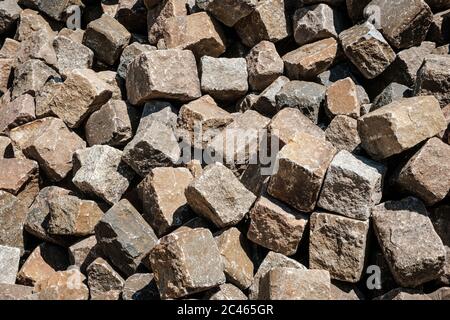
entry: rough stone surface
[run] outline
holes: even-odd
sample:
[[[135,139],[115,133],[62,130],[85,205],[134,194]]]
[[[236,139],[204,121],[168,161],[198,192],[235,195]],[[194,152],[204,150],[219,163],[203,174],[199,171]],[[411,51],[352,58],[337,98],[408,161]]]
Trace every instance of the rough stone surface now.
[[[36,162],[31,160],[23,159],[12,158],[10,159],[0,159],[0,190],[8,192],[12,194],[16,195],[32,180],[34,176],[38,174],[38,166]]]
[[[390,104],[367,114],[358,120],[358,130],[362,142],[362,146],[374,159],[383,159],[402,152],[435,135],[445,129],[446,125],[446,121],[438,103],[437,99],[432,96],[423,96],[425,97],[404,98]]]
[[[316,212],[311,215],[310,224],[309,269],[328,270],[332,279],[355,283],[360,280],[364,272],[366,252],[367,252],[367,240],[369,232],[369,221],[360,221],[337,215],[321,212]]]
[[[228,0],[224,1],[218,0],[200,0],[196,2],[198,7],[210,13],[216,18],[224,24],[229,27],[234,26],[238,21],[252,13],[255,9],[258,2],[257,0]]]
[[[354,219],[369,220],[372,208],[381,201],[383,182],[386,169],[384,165],[362,157],[357,157],[346,151],[340,151],[331,162],[326,175],[317,205],[322,208]]]
[[[344,78],[346,79],[339,80],[334,83],[327,89],[326,96],[326,106],[325,110],[329,118],[333,119],[336,115],[344,115],[349,116],[355,118],[359,118],[361,109],[357,91],[357,86],[351,78]]]
[[[137,273],[126,279],[123,287],[121,296],[123,300],[159,300],[159,293],[154,279],[154,275],[149,273]]]
[[[449,92],[450,86],[450,55],[443,56],[441,55],[430,55],[425,58],[423,63],[417,74],[417,77],[414,94],[422,96],[433,95],[440,101],[441,108],[450,103],[450,96]]]
[[[349,152],[354,152],[360,149],[361,140],[357,129],[357,125],[358,121],[356,119],[343,115],[337,115],[331,122],[325,131],[326,140],[330,142],[338,151],[345,150]]]
[[[373,210],[372,215],[375,228],[375,232],[391,271],[397,283],[402,286],[407,287],[416,287],[431,280],[439,278],[445,263],[446,253],[443,243],[434,229],[424,204],[419,200],[413,197],[409,197],[399,201],[389,201],[376,206]]]
[[[192,52],[185,50],[172,49],[170,50],[156,50],[144,53],[135,58],[128,68],[128,75],[126,79],[126,85],[130,103],[137,105],[153,99],[172,99],[182,101],[189,101],[201,97],[200,86],[195,58]]]
[[[97,258],[86,268],[87,274],[87,283],[89,287],[90,295],[91,300],[118,300],[125,282],[123,278],[102,258]]]
[[[8,131],[13,128],[21,125],[31,121],[35,119],[35,107],[34,98],[28,94],[24,94],[11,101],[10,103],[0,106],[0,110],[2,117],[0,120],[0,131]]]
[[[97,257],[101,255],[101,251],[98,245],[97,246],[97,241],[95,235],[86,238],[72,245],[68,248],[69,258],[70,264],[79,268],[81,272],[85,273],[87,268]]]
[[[118,202],[123,194],[127,189],[134,174],[130,168],[122,162],[122,151],[108,146],[98,146],[100,145],[76,151],[74,155],[75,168],[74,169],[74,175],[72,181],[80,191],[90,195],[94,195],[104,200],[109,204],[113,204]]]
[[[294,142],[287,144],[278,154],[279,167],[277,172],[271,178],[268,187],[268,193],[275,198],[280,200],[303,212],[312,212],[316,204],[326,171],[336,152],[336,150],[330,143],[305,133],[301,133],[296,136]]]
[[[256,202],[250,213],[251,222],[247,234],[249,240],[273,251],[289,256],[295,254],[305,231],[308,220],[307,216],[294,210],[274,199],[266,195],[262,195]]]
[[[19,248],[17,248],[0,245],[0,284],[15,284],[16,281],[16,277],[19,267],[20,254],[21,252]]]
[[[127,78],[128,68],[132,61],[141,54],[156,49],[155,47],[149,45],[141,44],[137,42],[134,42],[126,47],[123,51],[120,58],[120,62],[117,71],[118,75],[124,79],[126,79]]]
[[[55,52],[57,61],[56,64],[58,70],[61,75],[66,76],[74,69],[78,69],[91,68],[93,63],[94,53],[87,47],[69,38],[63,36],[59,36],[54,39],[53,45]]]
[[[127,200],[123,199],[106,212],[95,228],[95,233],[97,241],[102,251],[117,268],[125,274],[129,275],[133,274],[152,249],[156,244],[158,240],[152,229],[140,214]]]
[[[89,296],[89,289],[83,282],[86,278],[78,269],[72,269],[65,271],[59,271],[55,272],[47,279],[39,284],[39,300],[88,300]]]
[[[185,192],[187,202],[192,209],[198,214],[210,220],[216,225],[221,228],[237,224],[247,214],[256,198],[251,192],[246,189],[234,175],[233,172],[221,164],[213,164],[206,167],[201,175],[190,183]]]
[[[222,300],[220,301],[229,300],[248,300],[247,296],[243,293],[240,289],[233,285],[228,283],[225,283],[207,293],[205,298],[209,300]]]
[[[172,298],[179,298],[190,294],[207,290],[211,288],[225,283],[224,267],[219,250],[210,231],[203,228],[185,229],[168,235],[160,239],[157,245],[151,250],[149,258],[151,265],[160,294],[163,299]]]

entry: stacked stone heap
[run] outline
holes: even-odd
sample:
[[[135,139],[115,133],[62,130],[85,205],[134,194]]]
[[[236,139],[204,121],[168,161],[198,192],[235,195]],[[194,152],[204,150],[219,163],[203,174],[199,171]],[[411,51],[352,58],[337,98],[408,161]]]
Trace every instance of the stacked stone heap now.
[[[370,300],[450,300],[450,0],[190,0],[0,0],[0,299],[29,300],[120,300],[195,299],[230,300]]]

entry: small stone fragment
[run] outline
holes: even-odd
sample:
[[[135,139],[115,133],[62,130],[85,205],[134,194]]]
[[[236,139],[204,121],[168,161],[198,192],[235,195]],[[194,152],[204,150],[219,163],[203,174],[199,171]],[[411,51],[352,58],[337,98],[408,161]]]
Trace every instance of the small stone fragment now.
[[[347,282],[355,283],[359,281],[363,275],[365,263],[366,252],[368,248],[367,244],[367,240],[369,232],[369,221],[360,221],[323,212],[316,212],[311,215],[310,222],[309,255],[309,268],[329,271],[331,278]]]
[[[277,158],[279,163],[278,171],[271,177],[268,187],[268,193],[275,198],[282,201],[303,212],[312,212],[317,202],[326,171],[337,150],[328,142],[302,132],[295,136],[295,141],[284,146],[278,154]]]
[[[358,130],[362,143],[362,147],[376,160],[388,158],[393,155],[398,154],[437,134],[446,128],[446,122],[437,99],[431,96],[422,96],[424,97],[405,98],[394,102],[388,105],[369,113],[358,119]]]
[[[401,167],[399,172],[395,179],[396,182],[402,189],[424,201],[426,205],[431,206],[444,199],[448,194],[450,190],[450,167],[449,163],[442,160],[450,158],[450,146],[438,138],[434,137],[427,141],[423,147],[403,166]]]
[[[316,76],[325,71],[331,66],[337,56],[338,46],[337,41],[333,38],[327,38],[313,43],[304,45],[297,49],[286,54],[282,58],[284,63],[287,76],[292,80],[305,80],[314,79]]]
[[[158,243],[151,251],[149,257],[152,269],[155,275],[155,279],[162,299],[175,298],[179,298],[190,294],[207,290],[211,288],[225,283],[224,266],[218,248],[210,231],[203,228],[185,229],[168,235],[160,239]]]
[[[119,58],[123,50],[129,43],[131,35],[122,24],[119,23],[116,19],[104,14],[98,19],[89,23],[84,34],[83,40],[83,44],[94,52],[96,57],[101,61],[109,65],[114,65]]]
[[[219,233],[215,238],[216,242],[224,264],[224,270],[227,280],[243,290],[247,289],[252,284],[253,280],[254,266],[250,256],[249,245],[245,236],[236,228],[232,227]]]
[[[221,228],[237,224],[248,212],[256,198],[253,194],[244,187],[231,171],[221,164],[212,164],[205,168],[202,175],[192,181],[185,191],[186,198],[188,203],[193,210],[200,215],[210,220],[216,225]]]
[[[353,27],[344,31],[339,35],[339,39],[345,54],[351,62],[355,65],[365,78],[372,79],[383,73],[386,69],[395,59],[395,53],[379,31],[369,22],[366,22],[362,24],[353,26]]]
[[[372,214],[375,230],[378,240],[393,276],[398,284],[405,287],[416,287],[431,280],[439,278],[445,263],[446,253],[443,243],[434,229],[424,204],[419,200],[413,197],[409,197],[399,201],[389,201],[374,207]]]
[[[106,212],[103,217],[97,225],[95,230],[97,241],[102,251],[119,270],[128,275],[133,274],[152,249],[156,244],[158,240],[151,227],[146,223],[144,219],[139,213],[127,200],[123,199]]]
[[[251,88],[256,91],[261,91],[265,89],[277,79],[278,77],[283,75],[284,64],[276,49],[275,45],[271,42],[267,41],[262,41],[255,46],[254,46],[246,57],[249,79],[249,83]]]
[[[74,169],[74,175],[72,182],[83,192],[91,195],[95,195],[101,198],[110,204],[115,204],[120,200],[122,195],[127,189],[134,174],[130,168],[122,162],[122,151],[109,146],[97,145],[92,147],[76,151],[74,155],[75,168]]]
[[[191,51],[185,50],[169,49],[171,50],[155,50],[144,53],[134,59],[128,68],[128,75],[126,81],[127,92],[129,101],[134,105],[140,105],[147,101],[154,99],[172,99],[184,102],[201,97],[200,86],[195,58]]]
[[[118,300],[125,282],[123,278],[102,258],[97,258],[86,268],[87,274],[87,282],[89,287],[90,295],[91,300]]]
[[[357,157],[346,151],[340,151],[334,158],[329,167],[326,175],[317,205],[322,208],[332,211],[351,218],[362,220],[368,220],[373,206],[377,205],[381,200],[384,175],[387,168],[383,165],[362,157]]]

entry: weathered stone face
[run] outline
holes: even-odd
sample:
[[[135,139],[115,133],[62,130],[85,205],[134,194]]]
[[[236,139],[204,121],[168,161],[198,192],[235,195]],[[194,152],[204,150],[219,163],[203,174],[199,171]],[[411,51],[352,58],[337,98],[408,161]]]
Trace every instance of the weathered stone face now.
[[[35,105],[34,98],[28,94],[24,94],[11,101],[10,103],[4,104],[0,107],[0,111],[3,115],[0,121],[0,132],[6,132],[13,128],[34,120],[35,118]]]
[[[83,282],[86,278],[78,269],[69,269],[71,270],[54,272],[49,278],[39,284],[39,300],[88,300],[89,296],[89,289]]]
[[[191,182],[193,178],[189,170],[185,168],[153,168],[150,172],[138,186],[143,204],[144,212],[144,217],[148,223],[152,226],[156,233],[160,236],[165,234],[180,226],[190,219],[191,213],[187,205],[187,201],[185,195],[185,190]]]
[[[313,122],[317,123],[319,119],[319,113],[320,113],[325,101],[325,94],[326,90],[325,86],[311,82],[301,81],[290,81],[282,87],[282,89],[275,95],[277,108],[279,110],[286,108],[297,108]]]
[[[369,221],[360,221],[332,214],[321,212],[316,212],[311,215],[310,222],[309,265],[310,269],[328,270],[332,279],[355,283],[360,280],[364,270],[367,247],[367,239],[369,231]]]
[[[387,0],[374,0],[369,3],[369,5],[377,7],[381,18],[379,22],[381,31],[387,40],[397,49],[409,48],[419,44],[425,39],[427,32],[432,20],[432,14],[431,10],[425,2],[421,0],[415,0],[411,1],[407,0],[401,0],[395,3]]]
[[[309,119],[300,111],[294,108],[285,108],[280,111],[275,117],[273,117],[269,126],[272,136],[280,140],[280,147],[292,142],[296,135],[302,132],[309,134],[319,139],[324,139],[324,132]]]
[[[40,119],[14,129],[10,132],[10,136],[13,142],[26,156],[39,162],[40,167],[50,179],[58,181],[64,178],[72,169],[72,158],[75,151],[85,148],[85,142],[76,134],[70,131],[60,119],[49,117],[48,118]]]
[[[273,117],[278,111],[277,107],[276,96],[286,84],[290,82],[288,78],[284,76],[280,76],[269,85],[265,90],[255,97],[253,104],[250,109],[253,109],[266,116]]]
[[[83,38],[83,44],[94,52],[97,58],[109,65],[113,65],[119,58],[123,50],[129,43],[131,36],[124,26],[116,20],[108,15],[104,14],[98,19],[89,23]]]
[[[303,212],[312,212],[316,204],[325,174],[328,167],[336,152],[336,150],[330,143],[305,133],[300,133],[294,138],[295,140],[282,148],[277,157],[279,164],[278,171],[271,177],[268,187],[268,193],[275,198],[280,200]]]
[[[266,195],[262,195],[256,202],[250,213],[251,222],[247,235],[248,239],[256,243],[273,251],[289,256],[296,253],[299,244],[302,239],[308,220],[307,216],[292,209],[278,201]]]
[[[249,47],[252,47],[261,41],[266,40],[273,42],[279,41],[285,38],[290,34],[289,25],[284,9],[285,4],[285,0],[261,0],[256,6],[255,10],[249,15],[239,21],[234,26],[239,36],[244,44]]]
[[[138,105],[153,99],[172,99],[182,101],[189,101],[201,97],[200,86],[200,82],[198,77],[197,68],[194,55],[190,51],[184,50],[170,49],[172,50],[157,50],[144,53],[133,60],[128,69],[128,75],[126,79],[126,85],[130,103]]]
[[[0,3],[0,16],[1,20],[0,27],[0,34],[3,34],[5,32],[10,30],[10,29],[13,25],[18,19],[22,10],[20,6],[17,3],[17,1],[11,0],[5,0]]]
[[[79,190],[90,195],[94,195],[106,201],[107,203],[112,204],[118,203],[122,195],[127,189],[134,174],[130,168],[126,164],[122,162],[122,151],[108,146],[94,146],[86,149],[76,151],[74,155],[74,161],[76,165],[74,169],[74,175],[72,181]]]
[[[395,53],[387,42],[374,26],[368,22],[364,23],[365,24],[357,25],[344,31],[339,35],[339,39],[345,54],[350,61],[355,65],[365,78],[372,79],[381,74],[395,59]]]
[[[6,284],[0,283],[0,299],[3,300],[36,300],[36,298],[33,294],[33,287],[14,284]]]
[[[420,198],[428,205],[432,205],[444,199],[450,191],[450,180],[448,163],[441,160],[446,159],[450,156],[450,146],[438,138],[434,137],[427,141],[425,145],[403,166],[395,179],[398,185],[412,194]]]
[[[123,278],[102,258],[96,258],[87,268],[87,282],[89,287],[90,295],[91,300],[118,300],[125,282]]]
[[[20,249],[12,247],[0,245],[0,284],[15,284],[16,280],[16,276],[19,268],[20,253]]]
[[[224,1],[218,0],[200,0],[196,1],[199,8],[205,10],[210,13],[216,18],[224,24],[229,27],[233,27],[238,21],[252,13],[255,9],[258,2],[257,0],[228,0]]]
[[[368,220],[371,213],[372,207],[376,205],[381,201],[384,176],[386,169],[384,165],[362,157],[356,157],[347,151],[340,151],[334,158],[328,169],[320,195],[318,205],[320,207],[354,219]]]
[[[393,276],[398,284],[405,287],[416,287],[431,280],[439,278],[444,266],[446,253],[443,243],[435,231],[432,224],[425,207],[421,201],[413,197],[409,197],[399,201],[390,201],[379,205],[374,208],[372,214],[375,230],[378,240]]]
[[[225,281],[224,267],[219,250],[210,231],[203,228],[187,229],[170,234],[160,239],[159,243],[151,250],[149,258],[159,291],[162,299],[175,298],[179,298],[194,293],[204,291],[216,286],[223,284]]]
[[[187,0],[168,0],[166,1],[157,1],[160,3],[156,3],[152,7],[148,7],[147,16],[148,40],[150,44],[155,45],[157,44],[159,40],[163,40],[163,32],[165,21],[173,17],[182,16],[186,16],[188,12],[187,7]]]
[[[325,131],[326,140],[330,142],[338,151],[345,150],[349,152],[353,152],[357,151],[360,147],[361,142],[357,128],[358,121],[356,119],[346,116],[341,115],[335,117]]]
[[[97,246],[97,241],[95,235],[86,238],[74,244],[68,248],[69,258],[70,264],[79,268],[81,272],[85,273],[87,268],[97,257],[101,255],[100,249],[98,245]]]
[[[149,52],[147,51],[155,50],[156,48],[152,46],[138,43],[139,42],[135,42],[125,47],[125,48],[122,53],[120,58],[120,62],[117,71],[118,75],[124,79],[128,78],[127,77],[128,67],[134,59],[144,52]]]
[[[345,78],[345,79],[337,81],[328,88],[326,94],[326,106],[325,110],[329,118],[333,119],[336,115],[346,115],[355,118],[359,118],[361,108],[356,85],[351,78]]]
[[[158,240],[152,229],[140,214],[127,200],[123,199],[106,212],[95,228],[95,233],[97,241],[102,251],[119,270],[128,275],[133,274],[151,250],[156,244]]]
[[[121,296],[123,300],[159,300],[159,293],[154,278],[154,274],[148,273],[137,273],[127,278],[123,287]]]
[[[290,268],[275,268],[270,270],[263,280],[264,298],[270,300],[330,300],[330,286],[331,284],[329,271],[319,270],[305,270]]]
[[[450,57],[439,55],[430,55],[424,58],[424,62],[418,71],[414,94],[423,96],[434,95],[439,101],[441,107],[443,107],[450,103],[450,94],[448,93],[450,88],[449,74],[450,64]]]
[[[232,227],[219,233],[215,238],[224,266],[224,272],[228,281],[234,284],[238,287],[243,290],[247,289],[252,284],[253,278],[254,266],[250,256],[250,248],[248,242],[243,234],[236,228]]]
[[[402,152],[435,135],[446,128],[446,122],[437,100],[431,96],[419,97],[402,99],[367,114],[358,120],[358,131],[360,135],[362,143],[362,147],[375,159],[383,159]]]
[[[309,44],[307,44],[293,51],[288,53],[282,57],[284,62],[287,75],[290,79],[307,80],[312,79],[329,68],[337,57],[338,45],[334,38],[328,38]]]
[[[215,57],[217,57],[224,53],[226,49],[224,41],[223,31],[219,25],[205,12],[201,12],[186,16],[178,16],[166,19],[163,25],[163,34],[165,44],[168,49],[187,49],[192,51],[195,55],[198,58],[205,55]]]
[[[249,83],[251,88],[256,91],[260,91],[265,89],[279,77],[283,74],[284,64],[276,49],[275,45],[271,42],[267,41],[262,41],[255,46],[254,46],[246,57],[249,79]]]
[[[57,60],[56,65],[59,72],[62,76],[67,76],[72,70],[77,69],[87,69],[92,67],[93,63],[94,53],[87,47],[69,38],[63,36],[59,36],[54,39],[53,44]]]
[[[203,92],[207,93],[217,100],[230,101],[234,101],[242,97],[248,90],[248,81],[247,64],[245,58],[215,58],[206,56],[201,58],[201,88]]]
[[[232,171],[221,164],[213,164],[206,167],[201,175],[190,183],[185,192],[186,198],[189,205],[196,213],[210,220],[217,226],[221,228],[236,225],[248,212],[256,198],[251,192],[247,190],[235,176]]]
[[[240,289],[233,285],[228,283],[225,283],[207,293],[205,297],[208,300],[248,300],[247,296],[243,293]]]
[[[10,159],[0,159],[0,190],[8,192],[12,194],[16,195],[32,180],[34,176],[38,175],[38,166],[36,162],[31,160],[23,159],[17,159],[14,158]]]

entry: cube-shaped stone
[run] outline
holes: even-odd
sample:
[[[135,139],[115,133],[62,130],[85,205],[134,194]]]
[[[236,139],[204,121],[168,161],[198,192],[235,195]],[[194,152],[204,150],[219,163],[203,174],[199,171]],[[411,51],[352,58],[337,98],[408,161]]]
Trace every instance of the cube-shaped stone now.
[[[250,213],[251,222],[247,234],[247,238],[253,242],[271,250],[289,256],[294,255],[297,251],[299,243],[302,239],[308,220],[307,216],[292,209],[267,195],[262,195],[256,202]]]
[[[295,108],[284,108],[276,114],[273,118],[269,126],[272,138],[279,139],[280,148],[291,142],[298,133],[303,132],[307,133],[319,139],[325,140],[325,135],[322,129],[314,124],[314,123],[299,110]]]
[[[431,206],[444,199],[448,194],[450,190],[450,163],[444,159],[449,159],[450,155],[450,146],[438,138],[434,137],[427,141],[425,145],[404,165],[400,169],[398,174],[395,178],[396,183],[404,190],[424,201],[427,205]]]
[[[112,146],[120,146],[125,144],[132,138],[133,134],[132,120],[136,118],[136,113],[132,107],[127,105],[123,100],[110,100],[97,111],[92,114],[86,123],[85,128],[86,139],[89,145],[106,144]]]
[[[288,18],[285,12],[285,0],[263,0],[258,2],[253,12],[247,16],[238,21],[234,26],[244,45],[252,47],[264,40],[275,42],[279,41],[288,37],[290,33]]]
[[[294,29],[294,37],[297,44],[302,45],[320,40],[326,38],[333,37],[337,37],[337,33],[336,29],[337,21],[335,23],[335,14],[333,9],[325,3],[321,3],[321,4],[299,8],[295,13],[293,17]]]
[[[369,113],[358,119],[358,130],[362,143],[362,147],[375,159],[384,159],[409,149],[444,130],[447,126],[446,121],[437,99],[432,96],[424,96],[422,97],[417,97],[401,99],[381,108]]]
[[[124,285],[125,281],[109,264],[107,261],[100,257],[99,257],[90,264],[86,269],[87,273],[87,283],[89,287],[91,300],[119,300],[120,295]]]
[[[187,188],[185,193],[188,203],[193,210],[200,215],[210,220],[216,225],[221,228],[235,225],[243,219],[250,209],[256,198],[252,193],[245,188],[231,170],[220,164],[211,164],[205,168],[202,174],[197,178],[195,178]]]
[[[196,3],[199,8],[204,10],[210,13],[222,23],[229,27],[233,27],[238,21],[247,16],[253,12],[258,2],[257,0],[230,0],[226,1],[218,0],[200,0]]]
[[[264,282],[262,295],[264,300],[330,300],[330,290],[331,282],[329,272],[324,270],[305,270],[290,268],[274,268],[268,272],[263,281]]]
[[[301,132],[294,138],[295,140],[282,148],[277,157],[279,167],[277,172],[271,177],[268,187],[268,193],[275,198],[280,200],[300,211],[307,212],[312,212],[315,208],[327,169],[337,150],[330,143],[305,133]]]
[[[158,243],[151,251],[149,256],[151,267],[154,273],[157,285],[162,299],[175,298],[180,298],[193,293],[204,291],[222,284],[225,282],[224,267],[219,250],[211,233],[208,229],[200,228],[195,229],[185,229],[168,235],[160,239]]]
[[[126,164],[122,162],[122,151],[109,146],[101,145],[97,145],[92,147],[76,151],[74,155],[74,175],[72,181],[79,190],[87,194],[96,196],[104,200],[110,204],[115,204],[120,200],[123,194],[127,189],[134,174],[131,169]]]
[[[340,116],[336,116],[331,122],[325,131],[326,140],[332,143],[333,145],[338,151],[345,150],[352,153],[360,149],[361,140],[357,129],[357,125],[358,121],[356,119],[346,116],[342,115]]]
[[[449,82],[450,74],[450,55],[430,55],[425,58],[420,70],[418,70],[414,93],[421,96],[432,95],[438,99],[441,107],[443,107],[450,103],[450,80]]]
[[[373,210],[372,214],[375,231],[379,243],[383,251],[384,256],[395,279],[398,284],[403,287],[415,287],[432,280],[439,278],[445,264],[446,256],[446,251],[442,241],[434,229],[424,204],[416,198],[409,197],[399,201],[389,201],[376,206]]]
[[[254,97],[254,101],[252,102],[253,99],[249,99],[252,104],[250,110],[254,109],[255,110],[265,116],[272,117],[277,113],[276,95],[278,94],[285,84],[286,85],[291,80],[284,76],[280,76],[275,80],[263,91],[258,95]]]
[[[182,101],[189,101],[201,97],[200,86],[195,58],[192,52],[187,50],[182,50],[172,49],[170,50],[156,50],[144,53],[135,58],[128,68],[129,73],[126,79],[126,84],[129,102],[135,105],[138,105],[153,99],[170,99]]]
[[[185,194],[185,190],[193,179],[192,175],[188,169],[184,168],[168,168],[153,168],[150,172],[138,186],[143,205],[144,211],[143,215],[146,220],[153,228],[159,237],[164,235],[188,221],[192,217],[187,204]]]
[[[33,178],[39,175],[39,168],[36,162],[28,159],[6,158],[8,159],[0,159],[0,190],[8,192],[12,194],[17,195],[25,188],[27,184],[31,182]]]
[[[188,0],[171,0],[161,1],[157,0],[153,6],[148,8],[147,14],[147,18],[148,40],[150,44],[155,45],[162,40],[164,43],[163,37],[163,33],[165,21],[173,17],[184,16],[188,15]]]
[[[201,87],[202,91],[210,95],[217,100],[230,101],[234,101],[240,98],[246,94],[248,90],[248,79],[247,64],[245,58],[216,58],[205,56],[201,58]]]
[[[368,220],[371,213],[372,207],[376,205],[381,201],[382,196],[383,178],[387,168],[383,165],[362,157],[356,157],[347,151],[343,150],[336,155],[328,168],[318,202],[318,206],[327,210],[352,218],[362,220]]]
[[[185,16],[176,16],[165,20],[163,27],[163,35],[166,48],[171,49],[182,49],[191,50],[197,58],[205,55],[215,57],[217,57],[224,53],[226,48],[225,45],[223,32],[219,24],[212,19],[206,12],[199,12]]]
[[[314,79],[316,76],[325,71],[332,65],[336,58],[338,51],[338,42],[333,38],[327,38],[313,43],[304,45],[297,49],[286,54],[282,58],[284,63],[287,76],[292,80],[305,80]]]
[[[425,39],[429,27],[432,21],[432,12],[429,6],[422,0],[402,0],[395,2],[387,0],[373,0],[368,4],[377,10],[379,17],[379,28],[385,37],[395,48],[399,49],[408,48],[419,45]]]
[[[49,118],[40,119],[16,128],[10,132],[10,136],[12,140],[26,156],[39,162],[41,168],[49,178],[55,181],[62,180],[72,169],[72,159],[74,152],[85,147],[85,142],[75,133],[70,131],[60,119],[48,117]]]
[[[59,36],[54,39],[53,44],[57,59],[56,66],[60,74],[65,77],[74,69],[78,69],[91,68],[93,63],[94,53],[87,47],[67,37]]]
[[[137,42],[133,42],[133,43],[127,46],[123,51],[121,55],[119,65],[117,69],[117,73],[121,78],[126,79],[127,75],[128,67],[130,64],[136,57],[145,52],[146,52],[157,49],[155,47]]]
[[[356,25],[340,33],[339,38],[341,44],[347,58],[355,65],[365,78],[372,79],[383,73],[390,64],[394,61],[396,56],[395,53],[379,31],[369,22],[358,25]]]
[[[339,80],[334,83],[327,89],[326,96],[325,112],[331,120],[338,115],[346,115],[355,118],[359,118],[361,109],[360,103],[357,90],[357,86],[351,78],[344,78],[346,79]]]
[[[95,228],[95,233],[97,241],[102,251],[117,268],[125,274],[129,275],[133,274],[156,244],[158,240],[154,232],[141,215],[127,200],[123,199],[106,212]]]
[[[271,42],[267,41],[262,41],[252,48],[246,57],[249,79],[249,83],[251,88],[256,91],[261,91],[265,89],[277,79],[278,77],[283,75],[284,64],[276,49],[275,45]]]
[[[221,254],[224,266],[224,272],[228,281],[234,284],[238,287],[243,290],[247,289],[251,285],[253,280],[254,266],[250,254],[250,247],[248,241],[242,233],[236,228],[232,227],[219,233],[215,238],[220,254]]]
[[[123,50],[129,43],[131,35],[125,27],[112,17],[104,13],[100,18],[89,23],[84,34],[83,40],[83,44],[94,52],[96,57],[101,61],[109,65],[114,65],[119,58]]]
[[[309,253],[309,268],[329,271],[331,278],[337,280],[354,283],[358,282],[363,277],[367,248],[367,240],[369,232],[369,221],[360,221],[353,219],[323,212],[316,212],[311,215],[310,222]]]
[[[322,110],[325,100],[326,87],[322,85],[313,82],[299,81],[294,80],[284,85],[280,91],[275,95],[277,108],[279,110],[286,108],[294,108],[298,109],[314,123],[318,123],[319,119],[319,114]]]
[[[78,128],[82,123],[90,114],[98,109],[112,97],[112,88],[104,81],[91,69],[76,69],[69,73],[63,85],[55,95],[50,103],[50,110],[67,124],[71,128]]]
[[[101,252],[100,248],[97,243],[95,235],[86,238],[68,247],[69,257],[70,264],[79,268],[81,272],[85,273],[87,268],[97,257],[101,256]]]

